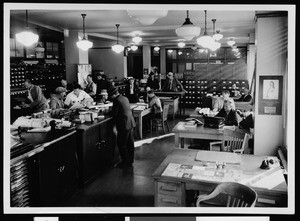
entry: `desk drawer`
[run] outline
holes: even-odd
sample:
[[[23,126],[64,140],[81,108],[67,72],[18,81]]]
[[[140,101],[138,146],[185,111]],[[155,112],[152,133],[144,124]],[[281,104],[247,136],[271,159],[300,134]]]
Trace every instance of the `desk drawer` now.
[[[178,207],[182,206],[181,197],[179,196],[175,196],[160,194],[158,194],[157,197],[156,206],[166,207],[167,206]]]
[[[182,187],[181,183],[162,182],[157,182],[157,190],[159,194],[165,194],[175,196],[181,196],[182,194]]]

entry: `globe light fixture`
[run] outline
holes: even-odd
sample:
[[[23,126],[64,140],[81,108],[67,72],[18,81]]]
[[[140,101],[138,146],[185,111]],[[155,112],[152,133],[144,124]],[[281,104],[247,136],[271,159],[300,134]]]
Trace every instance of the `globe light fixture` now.
[[[187,9],[187,17],[181,27],[177,28],[175,31],[177,35],[178,36],[185,39],[185,40],[189,41],[196,37],[200,35],[201,28],[194,25],[193,24],[190,20],[189,16],[189,12]]]
[[[234,38],[230,38],[228,42],[226,43],[230,46],[233,46],[236,42],[232,39]]]
[[[138,46],[134,45],[133,45],[130,47],[132,51],[136,51],[138,48]]]
[[[117,30],[117,44],[113,46],[112,45],[112,50],[116,52],[117,53],[119,53],[123,51],[124,50],[124,46],[120,45],[118,41],[118,29],[120,25],[121,24],[116,24]]]
[[[212,37],[207,34],[207,28],[206,30],[207,24],[207,10],[204,10],[205,14],[205,30],[203,36],[202,36],[198,38],[197,39],[197,43],[203,47],[205,48],[209,48],[210,44],[215,40]]]
[[[223,37],[223,36],[220,32],[220,30],[216,30],[216,34],[213,35],[213,38],[217,41],[221,40]]]
[[[16,40],[25,46],[28,47],[38,42],[39,38],[39,36],[30,31],[28,24],[28,12],[26,9],[26,25],[25,30],[21,32],[16,34]]]
[[[184,42],[180,42],[179,41],[178,46],[182,48],[183,47],[186,45]]]
[[[161,49],[157,46],[153,48],[155,49],[154,50],[157,52]]]
[[[76,43],[78,48],[79,48],[84,51],[86,51],[93,46],[93,43],[88,40],[87,39],[85,32],[85,20],[86,14],[81,14],[81,15],[83,19],[83,38],[79,41]]]
[[[140,43],[142,40],[142,38],[138,35],[136,33],[136,36],[132,38],[132,41],[136,44]]]
[[[172,53],[173,51],[174,50],[170,49],[169,48],[168,53]]]

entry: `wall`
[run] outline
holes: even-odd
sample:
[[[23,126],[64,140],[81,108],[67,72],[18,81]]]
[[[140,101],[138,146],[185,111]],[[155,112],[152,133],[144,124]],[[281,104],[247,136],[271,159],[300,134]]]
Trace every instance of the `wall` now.
[[[112,52],[111,46],[115,44],[117,42],[113,41],[102,41],[98,39],[94,38],[89,38],[93,43],[93,48],[96,48],[94,49],[90,49],[89,52],[89,60],[91,65],[92,63],[92,70],[98,70],[102,69],[106,75],[107,77],[115,79],[115,77],[119,80],[123,80],[124,77],[127,77],[127,57],[124,57],[124,55],[122,51],[119,55],[113,51]]]
[[[256,33],[257,55],[256,61],[257,65],[256,80],[256,94],[255,98],[256,102],[255,109],[255,119],[254,142],[254,155],[272,155],[276,154],[277,147],[283,144],[284,125],[283,124],[283,115],[258,115],[258,96],[260,92],[259,89],[259,77],[266,75],[283,75],[285,80],[287,60],[287,17],[258,17],[256,25]],[[283,91],[283,97],[287,96],[286,91]]]

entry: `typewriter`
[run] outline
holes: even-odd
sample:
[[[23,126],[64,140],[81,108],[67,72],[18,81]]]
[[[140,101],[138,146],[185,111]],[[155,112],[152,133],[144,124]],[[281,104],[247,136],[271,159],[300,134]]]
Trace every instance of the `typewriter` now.
[[[215,128],[220,129],[218,128],[222,128],[225,124],[224,125],[225,119],[226,118],[220,117],[211,117],[205,116],[204,119],[204,127]]]

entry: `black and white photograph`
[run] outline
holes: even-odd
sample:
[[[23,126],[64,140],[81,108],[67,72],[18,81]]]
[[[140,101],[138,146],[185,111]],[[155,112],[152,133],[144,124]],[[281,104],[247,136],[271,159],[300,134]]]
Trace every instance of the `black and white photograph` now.
[[[295,38],[296,6],[291,4],[278,5],[182,4],[42,3],[7,3],[3,5],[4,55],[3,60],[4,122],[3,139],[3,209],[5,214],[57,214],[108,214],[127,214],[131,221],[147,221],[129,215],[142,213],[149,214],[188,214],[256,214],[258,217],[250,217],[251,221],[269,221],[269,217],[259,217],[263,215],[295,214]],[[200,217],[192,217],[195,221],[218,221],[222,218]]]

